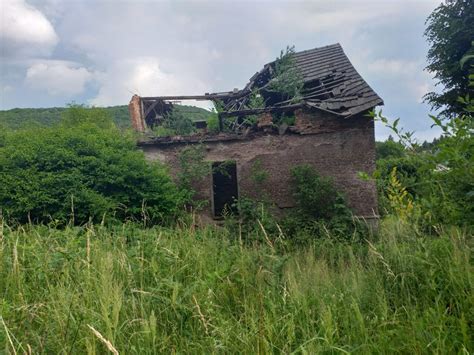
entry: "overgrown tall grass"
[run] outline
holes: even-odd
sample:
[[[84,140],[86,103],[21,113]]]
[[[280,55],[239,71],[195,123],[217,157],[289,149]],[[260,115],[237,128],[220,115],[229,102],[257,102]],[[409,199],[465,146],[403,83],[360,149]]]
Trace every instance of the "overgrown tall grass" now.
[[[379,237],[362,244],[347,244],[317,239],[311,245],[285,252],[284,240],[268,236],[269,240],[251,245],[232,242],[225,229],[211,228],[198,230],[186,227],[145,229],[131,225],[112,227],[93,226],[58,230],[42,226],[26,226],[12,230],[4,226],[0,234],[0,350],[9,353],[105,353],[109,351],[123,353],[349,353],[469,353],[474,351],[474,318],[472,238],[460,229],[440,230],[440,237],[418,237],[407,227],[395,220],[385,220]]]

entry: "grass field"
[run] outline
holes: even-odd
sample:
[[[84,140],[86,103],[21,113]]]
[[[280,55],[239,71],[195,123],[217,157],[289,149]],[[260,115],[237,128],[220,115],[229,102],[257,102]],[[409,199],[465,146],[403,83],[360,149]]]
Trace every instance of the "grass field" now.
[[[415,232],[393,219],[382,222],[379,236],[372,236],[364,243],[355,244],[318,240],[305,247],[293,247],[281,236],[268,236],[268,240],[247,245],[233,239],[227,230],[217,228],[197,229],[185,227],[144,229],[136,225],[73,227],[59,230],[43,226],[29,226],[13,229],[3,226],[0,235],[0,350],[9,353],[80,353],[97,354],[117,351],[121,353],[329,353],[473,353],[474,317],[472,239],[457,229],[442,231],[440,238],[414,236]]]

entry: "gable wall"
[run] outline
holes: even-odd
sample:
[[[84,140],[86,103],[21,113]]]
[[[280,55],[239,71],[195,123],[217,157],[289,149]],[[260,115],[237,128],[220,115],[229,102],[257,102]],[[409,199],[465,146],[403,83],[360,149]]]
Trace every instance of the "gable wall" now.
[[[344,119],[323,113],[297,111],[295,125],[303,134],[288,133],[281,135],[270,133],[264,133],[247,140],[202,143],[205,147],[207,161],[218,161],[235,160],[237,164],[237,175],[240,197],[244,196],[256,199],[265,196],[275,203],[279,211],[283,211],[294,206],[290,185],[290,168],[300,164],[310,164],[322,175],[332,177],[336,185],[345,195],[355,215],[369,218],[377,214],[377,205],[375,184],[371,181],[363,181],[358,178],[358,172],[372,173],[375,167],[375,146],[373,121],[363,116]],[[175,175],[179,168],[179,155],[186,144],[171,144],[167,145],[142,145],[147,159],[161,161],[169,166]],[[212,179],[210,174],[194,185],[198,193],[197,198],[210,201],[202,213],[212,218]],[[268,177],[262,184],[256,183],[253,177],[256,166],[266,172]]]

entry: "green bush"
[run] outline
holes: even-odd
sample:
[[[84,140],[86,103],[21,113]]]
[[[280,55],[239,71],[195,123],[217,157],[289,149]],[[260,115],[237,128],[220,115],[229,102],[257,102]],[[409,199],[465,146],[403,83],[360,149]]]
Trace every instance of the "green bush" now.
[[[377,180],[381,212],[394,212],[387,208],[387,196],[390,172],[396,167],[397,179],[410,195],[416,207],[413,211],[412,222],[417,223],[424,229],[435,231],[443,224],[461,226],[472,228],[474,217],[474,140],[472,135],[474,123],[470,104],[466,101],[466,114],[443,122],[435,116],[431,116],[435,126],[443,130],[443,136],[427,150],[410,139],[411,133],[405,133],[402,128],[395,127],[397,120],[392,123],[379,112],[375,117],[381,121],[396,134],[406,147],[404,156],[399,158],[388,158],[377,161],[377,170],[374,176]]]
[[[412,198],[419,199],[426,191],[426,182],[430,180],[432,172],[427,166],[426,161],[421,154],[417,155],[409,155],[402,157],[389,157],[385,159],[379,159],[376,163],[377,167],[374,176],[376,179],[378,194],[378,202],[379,212],[383,215],[389,214],[393,212],[390,208],[387,195],[390,184],[390,176],[393,169],[396,168],[396,177]]]
[[[400,158],[406,155],[405,148],[401,143],[394,141],[393,137],[389,136],[387,140],[382,142],[376,142],[376,158],[379,159],[396,158]]]
[[[296,166],[292,170],[292,184],[294,192],[293,195],[296,201],[298,211],[308,218],[316,220],[323,220],[328,221],[336,217],[347,215],[349,211],[342,194],[337,191],[331,179],[321,176],[309,165]]]
[[[257,200],[243,196],[235,200],[229,213],[225,215],[225,225],[230,232],[228,236],[233,237],[237,236],[241,239],[247,242],[253,242],[258,241],[265,242],[265,235],[270,234],[278,234],[278,219],[274,212],[273,206],[267,201],[263,200]]]
[[[286,216],[282,223],[286,232],[293,240],[296,244],[306,244],[311,239],[325,237],[341,239],[347,240],[352,239],[359,239],[360,235],[367,232],[366,226],[357,222],[352,218],[352,214],[346,203],[344,196],[336,189],[330,178],[320,176],[310,165],[301,165],[293,168],[291,181],[296,208]]]
[[[177,213],[181,200],[180,194],[163,166],[147,163],[142,152],[137,150],[135,140],[131,135],[123,134],[116,128],[105,111],[100,109],[86,110],[78,105],[67,110],[61,123],[49,128],[26,129],[5,132],[0,149],[0,208],[7,219],[22,223],[27,221],[44,222],[55,221],[59,223],[70,221],[81,224],[89,220],[100,221],[105,217],[122,220],[130,218],[144,220],[154,223],[160,223]]]
[[[207,128],[210,133],[219,133],[219,121],[217,112],[212,112],[208,117],[206,120],[207,122]]]

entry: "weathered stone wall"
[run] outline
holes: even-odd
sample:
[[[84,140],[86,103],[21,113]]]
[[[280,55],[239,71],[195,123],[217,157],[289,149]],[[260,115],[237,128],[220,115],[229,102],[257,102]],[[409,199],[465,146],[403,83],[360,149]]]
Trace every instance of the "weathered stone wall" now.
[[[345,119],[325,114],[317,114],[297,111],[295,129],[301,130],[301,134],[295,133],[277,134],[263,133],[251,136],[244,140],[226,141],[204,141],[206,162],[234,160],[237,164],[239,195],[253,198],[268,197],[282,210],[293,207],[294,203],[289,183],[291,167],[302,164],[310,164],[322,175],[332,177],[336,185],[346,196],[350,206],[356,215],[370,218],[377,215],[377,205],[375,184],[370,181],[362,181],[358,176],[358,172],[372,173],[375,165],[374,121],[362,116]],[[142,147],[148,159],[161,161],[169,166],[175,174],[179,168],[179,156],[182,149],[189,145],[182,143],[143,145]],[[212,179],[211,174],[195,185],[199,198],[210,201],[203,213],[212,217]],[[267,173],[267,179],[261,184],[255,182],[255,172],[257,168]]]

